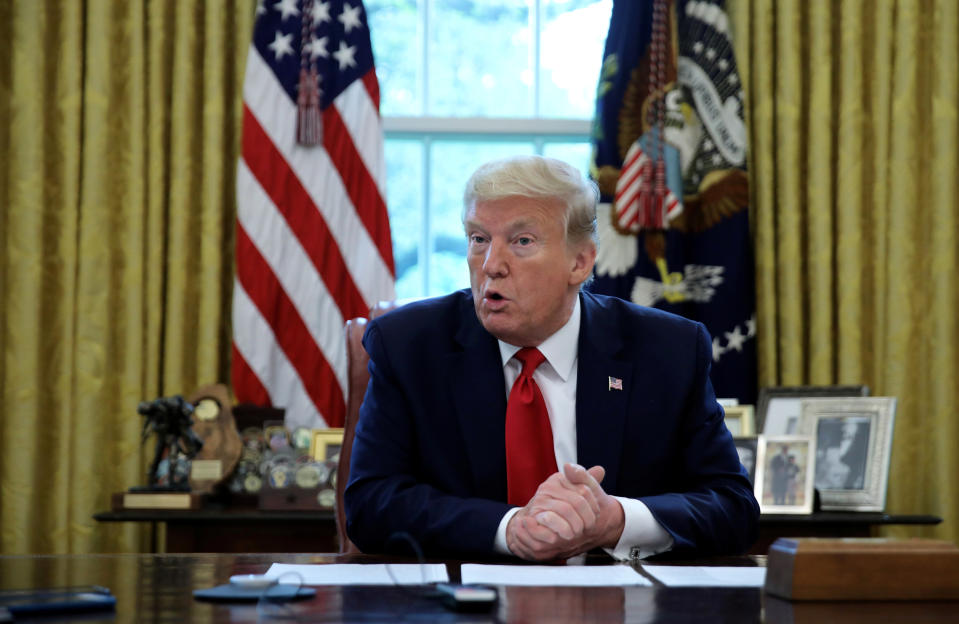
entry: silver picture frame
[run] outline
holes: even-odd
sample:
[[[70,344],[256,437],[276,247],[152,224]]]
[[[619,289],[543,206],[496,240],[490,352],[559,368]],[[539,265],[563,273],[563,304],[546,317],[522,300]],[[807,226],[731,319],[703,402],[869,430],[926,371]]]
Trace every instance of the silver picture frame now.
[[[896,404],[896,397],[851,397],[828,399],[802,399],[800,427],[801,432],[814,437],[817,443],[815,487],[819,490],[821,510],[884,512],[893,439]]]

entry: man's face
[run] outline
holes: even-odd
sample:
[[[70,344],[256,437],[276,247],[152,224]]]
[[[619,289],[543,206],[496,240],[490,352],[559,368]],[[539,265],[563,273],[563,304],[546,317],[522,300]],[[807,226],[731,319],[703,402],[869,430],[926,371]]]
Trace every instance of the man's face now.
[[[559,200],[513,196],[494,200],[475,202],[467,211],[465,221],[468,244],[467,256],[476,315],[487,330],[502,341],[519,346],[536,346],[564,325],[571,314],[580,284],[589,277],[597,253],[591,243],[567,246],[565,229],[565,205]]]

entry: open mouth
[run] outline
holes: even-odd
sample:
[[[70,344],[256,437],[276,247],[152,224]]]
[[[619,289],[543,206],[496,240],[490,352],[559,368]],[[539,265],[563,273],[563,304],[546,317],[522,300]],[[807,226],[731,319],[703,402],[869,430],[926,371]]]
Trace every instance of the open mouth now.
[[[492,290],[487,290],[484,295],[485,305],[489,311],[493,311],[493,312],[502,310],[508,303],[509,299],[500,293]]]

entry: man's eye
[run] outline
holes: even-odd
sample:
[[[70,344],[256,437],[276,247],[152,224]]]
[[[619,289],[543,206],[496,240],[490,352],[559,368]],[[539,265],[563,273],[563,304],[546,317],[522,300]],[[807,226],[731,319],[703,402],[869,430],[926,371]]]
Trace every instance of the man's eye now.
[[[477,235],[472,235],[468,238],[472,244],[481,244],[485,242],[485,238],[483,236]]]
[[[532,239],[529,237],[518,237],[517,241],[519,245],[524,246],[528,245],[532,243]]]

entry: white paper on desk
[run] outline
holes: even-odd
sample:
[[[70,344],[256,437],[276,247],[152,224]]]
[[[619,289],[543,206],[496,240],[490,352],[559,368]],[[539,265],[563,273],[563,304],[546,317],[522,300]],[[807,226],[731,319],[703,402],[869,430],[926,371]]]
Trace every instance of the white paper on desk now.
[[[667,586],[674,587],[763,587],[765,579],[766,567],[678,566],[656,565],[644,565],[643,570]]]
[[[450,581],[444,564],[389,564],[389,572],[386,564],[291,564],[273,563],[265,575],[271,578],[277,578],[282,583],[294,583],[299,582],[303,585],[410,585]],[[295,578],[293,573],[298,574],[301,580]]]
[[[546,566],[463,564],[460,569],[463,584],[473,583],[478,584],[525,586],[647,586],[652,584],[649,580],[643,577],[630,567],[622,565],[588,566]]]

